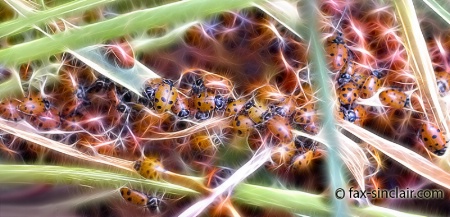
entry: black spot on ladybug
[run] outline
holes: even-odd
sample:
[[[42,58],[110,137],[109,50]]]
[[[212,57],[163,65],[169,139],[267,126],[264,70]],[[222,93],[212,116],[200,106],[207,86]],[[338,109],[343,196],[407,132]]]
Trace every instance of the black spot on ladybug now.
[[[161,100],[162,102],[166,102],[166,98],[165,97],[161,97]]]

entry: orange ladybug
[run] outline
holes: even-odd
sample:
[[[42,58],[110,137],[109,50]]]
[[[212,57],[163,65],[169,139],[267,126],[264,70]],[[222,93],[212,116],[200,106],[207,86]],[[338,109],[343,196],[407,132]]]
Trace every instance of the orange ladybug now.
[[[144,207],[148,209],[152,212],[159,212],[159,208],[161,204],[161,199],[158,198],[154,196],[150,196],[138,191],[130,189],[126,187],[122,187],[120,190],[121,195],[125,201],[138,206]]]
[[[244,108],[246,101],[245,99],[241,98],[236,100],[233,99],[229,99],[228,102],[227,106],[225,109],[225,116],[232,116],[237,114]]]
[[[353,109],[346,109],[345,107],[341,107],[340,116],[343,119],[350,122],[355,124],[359,126],[362,126],[366,118],[366,114],[367,114],[366,110],[362,105],[358,105]]]
[[[345,44],[342,34],[343,33],[338,33],[337,36],[331,37],[328,41],[327,39],[326,51],[330,59],[332,72],[333,71],[340,70],[345,64],[347,62],[348,54],[348,49]]]
[[[422,125],[420,129],[420,137],[428,150],[438,155],[443,155],[445,152],[447,147],[446,146],[448,141],[445,138],[445,136],[441,130],[434,123],[430,123],[429,122],[422,124]]]
[[[382,91],[379,96],[379,98],[382,104],[386,106],[391,107],[395,109],[400,109],[405,107],[409,101],[409,99],[405,93],[394,89],[387,89],[389,90]]]
[[[187,98],[183,96],[179,95],[175,103],[172,108],[172,112],[178,116],[180,118],[185,118],[189,117],[190,113],[190,104]]]
[[[306,125],[315,122],[317,118],[316,117],[316,111],[313,103],[309,103],[296,110],[293,116],[293,122],[297,124],[304,125]]]
[[[59,128],[61,124],[61,119],[58,111],[57,110],[53,108],[48,111],[41,113],[40,115],[32,116],[29,119],[30,124],[35,127],[39,130],[46,131],[53,130]]]
[[[252,120],[248,117],[243,115],[237,115],[233,120],[232,125],[233,129],[237,132],[239,136],[243,136],[248,134],[254,128],[254,124]]]
[[[294,113],[296,105],[295,100],[290,97],[283,99],[283,102],[279,103],[277,106],[273,106],[272,111],[273,113],[284,117],[286,116],[290,116]]]
[[[257,104],[253,99],[245,104],[244,108],[247,115],[255,124],[259,124],[263,122],[268,120],[270,118],[270,114],[268,108],[263,104]]]
[[[337,91],[339,100],[342,105],[350,105],[358,98],[359,94],[359,89],[357,85],[353,82],[349,82],[341,86]]]
[[[366,99],[371,97],[377,92],[381,85],[381,81],[374,75],[370,75],[372,76],[369,76],[361,87],[360,96],[362,99]]]
[[[309,150],[303,153],[300,153],[293,157],[291,163],[291,169],[298,171],[302,171],[309,167],[313,159],[314,155],[314,151],[313,150]]]
[[[446,95],[446,94],[449,90],[450,78],[450,74],[444,71],[438,71],[440,72],[436,72],[435,74],[437,82],[437,86],[439,91],[441,95],[442,96]]]
[[[23,117],[22,113],[17,110],[18,105],[21,103],[19,100],[13,99],[5,99],[7,100],[3,100],[0,104],[0,117],[7,120],[19,121],[23,119]]]
[[[159,180],[161,176],[160,172],[164,171],[164,169],[162,163],[155,157],[145,157],[142,159],[138,160],[134,163],[133,167],[139,174],[145,178],[152,180]]]
[[[26,98],[18,105],[17,109],[22,113],[26,115],[38,115],[50,109],[50,102],[38,96],[31,96],[30,94],[30,96]]]
[[[291,133],[292,128],[289,124],[287,120],[283,117],[275,115],[267,121],[267,127],[270,132],[282,142],[284,143],[288,143],[292,141],[293,137],[292,132]]]

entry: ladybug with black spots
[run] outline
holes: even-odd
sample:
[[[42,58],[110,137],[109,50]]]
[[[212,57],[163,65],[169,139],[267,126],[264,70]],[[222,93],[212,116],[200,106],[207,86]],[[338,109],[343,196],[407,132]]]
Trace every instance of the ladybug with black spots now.
[[[195,117],[200,120],[204,120],[210,117],[210,113],[214,110],[222,110],[225,108],[226,104],[226,100],[223,96],[214,94],[213,92],[207,89],[197,86],[202,83],[198,80],[196,80],[196,82],[192,87],[192,92],[194,93],[193,98],[193,104],[195,108],[197,111]],[[203,92],[201,92],[197,93],[197,92],[203,90]]]
[[[296,106],[296,104],[293,98],[289,97],[286,97],[282,102],[275,106],[272,106],[272,113],[284,117],[290,116],[294,113]]]
[[[345,106],[346,105],[350,105],[358,98],[359,94],[359,89],[357,85],[353,82],[349,82],[338,88],[338,98],[341,104]]]
[[[146,208],[150,211],[153,212],[158,212],[160,211],[161,199],[154,196],[147,195],[143,193],[126,187],[122,187],[120,190],[121,195],[125,201],[126,201],[132,204]]]
[[[225,116],[233,116],[239,113],[244,107],[246,103],[246,100],[242,98],[236,100],[234,99],[230,99],[229,98],[228,103],[225,109]]]
[[[348,55],[348,49],[345,44],[345,42],[343,38],[342,33],[339,32],[336,36],[331,37],[327,42],[326,47],[326,51],[330,59],[332,71],[339,70],[344,66],[347,61]]]
[[[288,143],[292,141],[293,137],[292,132],[291,133],[292,128],[284,117],[275,115],[266,122],[266,125],[269,131],[277,138],[283,143]]]
[[[254,128],[254,122],[248,117],[244,115],[239,115],[235,117],[232,122],[232,128],[236,131],[239,136],[243,136],[248,135],[253,128]]]
[[[175,103],[172,108],[172,112],[180,118],[185,118],[189,117],[190,113],[190,104],[187,98],[181,95],[179,95]]]
[[[309,167],[313,159],[314,155],[314,150],[309,150],[302,153],[300,153],[294,156],[291,161],[291,169],[295,171],[302,171]]]
[[[419,135],[425,146],[428,150],[438,155],[443,155],[445,152],[447,148],[447,144],[448,142],[445,138],[445,136],[441,130],[434,123],[426,122],[421,125],[420,131]]]
[[[441,96],[445,96],[449,90],[450,78],[450,74],[445,71],[438,71],[440,72],[436,72],[435,75],[436,77],[438,90],[441,95]]]
[[[288,166],[296,153],[296,148],[293,141],[289,143],[287,143],[278,145],[272,149],[271,154],[271,160],[268,165],[269,169],[275,169],[284,166]]]
[[[13,99],[7,99],[0,102],[0,117],[7,120],[18,121],[22,120],[23,118],[23,114],[17,110],[18,105],[21,103],[19,100]]]
[[[362,126],[366,118],[367,113],[365,108],[361,105],[357,105],[356,107],[352,109],[348,109],[344,107],[341,107],[339,114],[341,118],[345,120],[355,124],[359,126]]]
[[[343,86],[342,85],[351,81],[352,77],[353,76],[355,72],[354,71],[355,65],[353,61],[349,59],[346,64],[342,68],[338,74],[338,76],[337,81],[339,86]]]
[[[389,89],[382,91],[379,96],[379,98],[381,102],[384,106],[387,106],[396,109],[401,109],[407,106],[409,102],[409,99],[406,93],[400,91],[395,89]]]
[[[37,129],[43,131],[47,131],[57,129],[60,127],[61,123],[61,118],[59,113],[55,108],[51,108],[51,109],[38,115],[28,117],[28,122]]]
[[[30,95],[30,96],[26,98],[19,104],[17,108],[22,114],[29,115],[38,115],[50,109],[50,105],[51,106],[49,101],[45,99],[43,99],[39,96],[34,96]]]
[[[269,110],[265,105],[261,103],[257,103],[253,100],[251,100],[245,104],[244,109],[247,116],[256,124],[260,124],[268,120],[271,116],[271,114]]]
[[[167,79],[163,79],[161,83],[157,83],[151,80],[147,82],[146,86],[144,90],[143,94],[150,102],[153,107],[157,113],[161,113],[169,111],[174,105],[177,99],[178,95],[178,90],[174,87],[173,81]]]
[[[317,118],[317,114],[313,103],[308,103],[303,106],[303,107],[296,109],[294,114],[293,117],[293,122],[297,124],[304,125],[306,125],[315,122]]]
[[[366,79],[361,88],[360,95],[360,96],[362,99],[366,99],[372,97],[378,90],[381,86],[381,79],[380,81],[381,74],[378,70],[374,70],[370,76]]]
[[[145,178],[152,180],[158,180],[162,177],[160,173],[165,171],[162,164],[160,160],[159,160],[155,157],[145,157],[142,159],[138,160],[134,163],[133,167],[139,174]]]

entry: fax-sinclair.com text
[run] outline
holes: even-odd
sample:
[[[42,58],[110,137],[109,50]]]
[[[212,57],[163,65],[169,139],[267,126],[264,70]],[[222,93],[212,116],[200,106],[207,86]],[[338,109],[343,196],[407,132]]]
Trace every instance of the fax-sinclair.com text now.
[[[335,194],[336,199],[342,199],[346,197],[355,199],[366,198],[379,198],[402,199],[443,199],[445,196],[443,191],[439,189],[408,189],[410,188],[402,189],[396,187],[392,189],[381,189],[379,188],[368,191],[369,190],[363,190],[357,189],[350,187],[347,191],[342,188],[336,189]]]

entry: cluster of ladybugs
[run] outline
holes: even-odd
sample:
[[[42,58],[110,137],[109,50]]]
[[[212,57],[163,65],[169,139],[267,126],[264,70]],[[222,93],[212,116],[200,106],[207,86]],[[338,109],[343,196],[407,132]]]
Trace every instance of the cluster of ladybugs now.
[[[327,41],[327,51],[331,64],[330,68],[334,71],[338,71],[337,76],[337,93],[340,104],[340,110],[339,114],[341,118],[356,124],[362,126],[367,115],[367,111],[365,107],[354,102],[359,98],[366,99],[375,96],[382,84],[381,79],[383,76],[383,72],[379,70],[372,70],[371,74],[367,76],[361,70],[356,72],[353,57],[353,53],[346,45],[341,32]],[[420,137],[428,150],[438,155],[442,155],[446,150],[446,144],[447,142],[443,133],[434,123],[427,122],[423,122],[419,131]],[[391,109],[402,109],[409,106],[410,100],[406,93],[393,88],[389,88],[380,92],[378,96],[381,103],[385,106]],[[443,95],[448,89],[448,81],[450,77],[447,72],[436,72],[438,89]]]
[[[238,136],[248,136],[255,129],[262,132],[267,130],[279,142],[273,153],[273,161],[276,167],[284,165],[289,165],[296,170],[302,170],[309,164],[317,152],[316,145],[304,145],[305,140],[302,136],[295,139],[292,133],[293,127],[297,126],[301,129],[309,133],[314,134],[318,134],[318,129],[316,113],[313,103],[305,104],[301,107],[297,107],[297,102],[295,97],[289,96],[275,103],[264,103],[264,101],[253,98],[249,99],[241,98],[234,99],[222,91],[215,91],[207,87],[201,77],[193,82],[189,91],[183,91],[189,94],[184,94],[182,90],[176,89],[172,81],[163,79],[151,80],[148,82],[143,95],[145,95],[149,105],[158,112],[164,112],[171,111],[180,118],[187,118],[191,116],[198,120],[204,120],[209,118],[216,114],[232,117],[231,124],[231,128],[236,132]]]

